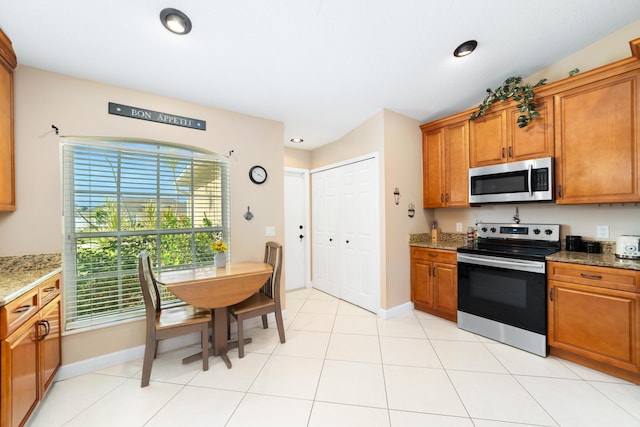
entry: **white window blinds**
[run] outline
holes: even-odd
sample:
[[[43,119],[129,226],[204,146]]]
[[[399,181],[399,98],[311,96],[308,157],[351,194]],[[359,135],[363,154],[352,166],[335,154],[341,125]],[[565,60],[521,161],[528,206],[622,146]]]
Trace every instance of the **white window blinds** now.
[[[64,216],[64,256],[63,260],[65,329],[69,330],[105,324],[141,316],[143,304],[137,272],[137,257],[142,249],[150,251],[154,270],[180,269],[193,266],[213,264],[214,254],[210,247],[214,240],[222,239],[229,244],[229,170],[228,159],[214,154],[198,152],[150,141],[64,137],[62,141]],[[164,300],[171,301],[171,294],[165,291]]]

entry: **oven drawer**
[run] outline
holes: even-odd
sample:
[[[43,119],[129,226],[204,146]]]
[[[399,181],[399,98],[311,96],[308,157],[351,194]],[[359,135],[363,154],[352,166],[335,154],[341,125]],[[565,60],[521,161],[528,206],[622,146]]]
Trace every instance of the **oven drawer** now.
[[[457,251],[435,249],[416,247],[411,247],[411,258],[415,259],[445,263],[452,264],[456,265],[457,261]]]
[[[549,262],[547,272],[549,280],[568,282],[604,288],[635,292],[640,292],[640,272],[637,271],[604,267],[556,262]]]

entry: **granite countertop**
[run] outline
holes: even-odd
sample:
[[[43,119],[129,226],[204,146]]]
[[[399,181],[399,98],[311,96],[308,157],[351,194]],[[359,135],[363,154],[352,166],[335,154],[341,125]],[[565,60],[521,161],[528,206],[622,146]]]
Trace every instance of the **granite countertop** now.
[[[4,305],[48,279],[61,271],[61,254],[42,254],[40,255],[32,255],[0,257],[0,299],[0,306]]]
[[[640,260],[621,259],[616,257],[613,253],[602,253],[598,254],[594,253],[564,251],[560,251],[546,257],[547,261],[561,262],[604,267],[627,269],[640,271]]]
[[[442,232],[437,243],[432,243],[430,233],[411,234],[409,238],[409,245],[412,246],[434,249],[449,250],[456,251],[458,247],[466,245],[466,234],[458,233],[448,233]]]

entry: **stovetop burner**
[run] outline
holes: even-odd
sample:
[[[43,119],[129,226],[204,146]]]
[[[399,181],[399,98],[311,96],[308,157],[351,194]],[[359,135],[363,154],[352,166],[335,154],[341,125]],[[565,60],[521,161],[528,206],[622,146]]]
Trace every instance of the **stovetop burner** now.
[[[476,244],[458,248],[458,252],[507,257],[508,258],[534,260],[543,260],[547,256],[560,250],[560,224],[501,224],[491,223],[489,224],[479,224],[478,229],[478,240]]]

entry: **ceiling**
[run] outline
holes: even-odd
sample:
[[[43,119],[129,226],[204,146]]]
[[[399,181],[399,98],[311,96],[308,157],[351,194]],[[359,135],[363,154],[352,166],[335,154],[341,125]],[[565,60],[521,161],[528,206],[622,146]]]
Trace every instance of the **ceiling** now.
[[[496,88],[511,74],[526,77],[640,18],[640,0],[519,0],[494,0],[487,2],[468,0],[178,0],[167,1],[141,0],[88,1],[84,0],[0,0],[0,26],[11,39],[20,64],[278,121],[284,122],[284,145],[308,150],[338,139],[383,108],[426,122],[474,106],[483,99],[486,87]],[[170,33],[160,24],[159,13],[165,6],[182,10],[191,18],[193,30],[183,37]],[[457,45],[472,38],[479,42],[478,50],[468,57],[454,58],[452,53]],[[297,136],[305,141],[294,145],[288,141]]]

